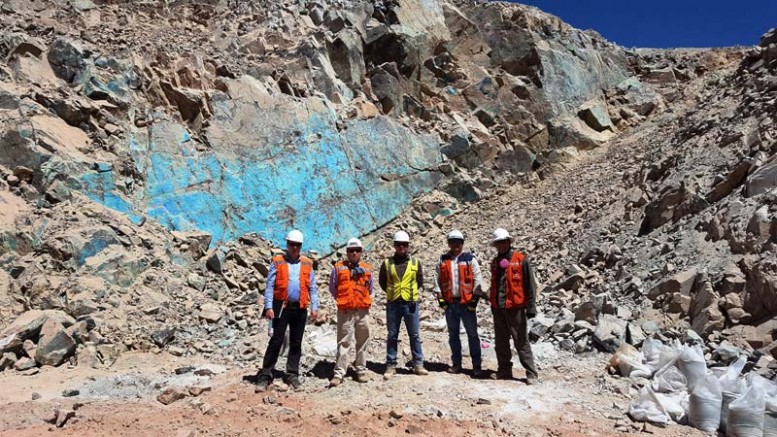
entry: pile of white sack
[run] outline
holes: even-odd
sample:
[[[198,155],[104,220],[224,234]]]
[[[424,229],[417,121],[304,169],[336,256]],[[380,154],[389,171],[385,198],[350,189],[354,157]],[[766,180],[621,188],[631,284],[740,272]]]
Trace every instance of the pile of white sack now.
[[[746,363],[746,357],[740,357],[727,367],[707,368],[701,345],[687,345],[676,340],[668,345],[656,339],[646,339],[640,352],[631,345],[623,344],[612,357],[610,364],[624,376],[646,378],[651,381],[640,390],[639,397],[631,402],[628,413],[632,420],[662,425],[672,422],[689,425],[708,433],[719,431],[730,437],[777,437],[777,384],[752,372],[746,375],[740,375]]]

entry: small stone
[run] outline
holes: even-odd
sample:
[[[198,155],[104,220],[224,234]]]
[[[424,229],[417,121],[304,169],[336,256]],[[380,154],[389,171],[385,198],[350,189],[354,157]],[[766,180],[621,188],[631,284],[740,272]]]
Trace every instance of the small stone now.
[[[479,405],[490,405],[493,403],[488,399],[482,398],[478,398],[476,402]]]
[[[172,387],[167,387],[159,396],[158,394],[157,400],[164,405],[168,405],[173,403],[186,397],[186,394],[179,389]]]
[[[191,395],[196,397],[201,395],[201,394],[212,390],[210,386],[193,386],[188,388],[188,390]]]
[[[18,371],[24,371],[32,369],[36,367],[36,363],[35,360],[27,357],[21,357],[14,365],[14,369]]]
[[[399,419],[403,417],[403,415],[402,413],[392,409],[389,413],[389,416],[394,419]]]
[[[36,400],[41,399],[42,396],[38,393],[37,392],[33,392],[31,396],[31,400],[35,401]]]
[[[6,176],[6,181],[10,186],[14,187],[19,186],[20,182],[20,180],[17,176],[11,175]]]
[[[67,422],[71,418],[75,417],[75,411],[71,410],[59,410],[59,409],[55,411],[55,423],[58,428],[62,428]]]
[[[71,397],[78,396],[80,393],[80,391],[75,389],[66,389],[62,392],[62,396],[65,397]]]

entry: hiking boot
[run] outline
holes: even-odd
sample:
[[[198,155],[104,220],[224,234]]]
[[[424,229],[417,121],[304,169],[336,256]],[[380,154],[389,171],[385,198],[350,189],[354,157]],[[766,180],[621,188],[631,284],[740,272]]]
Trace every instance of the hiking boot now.
[[[423,376],[428,375],[429,372],[421,365],[415,365],[413,369],[413,373],[416,375]]]
[[[354,378],[355,381],[359,383],[365,383],[369,382],[369,380],[368,376],[364,373],[357,373]]]
[[[297,375],[292,375],[288,377],[287,377],[285,383],[289,386],[294,390],[299,390],[302,386],[302,384]]]
[[[535,385],[539,383],[539,378],[536,376],[532,376],[534,377],[527,377],[527,385]]]
[[[255,392],[257,393],[262,392],[267,390],[270,385],[272,381],[272,380],[270,376],[264,374],[260,374],[258,377],[257,382],[255,388]]]
[[[479,379],[484,377],[485,373],[481,368],[473,368],[472,372],[471,374],[472,378]]]
[[[462,369],[461,365],[457,364],[455,364],[448,367],[447,372],[452,374],[456,374],[460,373]]]
[[[386,380],[390,379],[390,378],[396,374],[396,367],[394,366],[387,366],[386,370],[384,371],[383,378]]]
[[[512,379],[512,372],[509,373],[504,371],[498,371],[490,375],[490,379],[495,380],[508,380]]]
[[[341,383],[342,385],[343,379],[341,378],[336,376],[332,378],[329,383],[329,387],[332,388],[339,386]]]

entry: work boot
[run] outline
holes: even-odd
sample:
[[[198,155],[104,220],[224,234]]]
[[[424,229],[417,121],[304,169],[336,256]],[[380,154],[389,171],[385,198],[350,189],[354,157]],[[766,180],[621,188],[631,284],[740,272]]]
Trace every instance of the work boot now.
[[[530,376],[528,377],[527,378],[527,385],[535,385],[539,383],[539,378],[536,376]]]
[[[294,390],[299,390],[302,386],[302,384],[297,375],[291,375],[287,377],[285,383],[289,386]]]
[[[460,373],[462,369],[460,364],[454,364],[450,366],[449,366],[447,370],[447,372],[452,374],[456,374]]]
[[[332,378],[329,383],[329,387],[332,388],[339,386],[343,381],[343,379],[337,376],[336,376]]]
[[[396,367],[394,366],[387,366],[386,370],[384,371],[383,378],[386,380],[390,379],[390,378],[396,374]]]
[[[267,390],[270,385],[272,381],[271,377],[268,375],[264,374],[260,374],[258,377],[257,382],[255,388],[255,392],[257,393],[262,392]]]
[[[355,381],[359,383],[365,383],[369,382],[369,380],[368,376],[364,373],[357,373],[354,378]]]
[[[512,379],[512,372],[510,371],[498,371],[490,375],[490,379],[495,380],[508,380]]]
[[[413,369],[414,374],[421,376],[423,376],[428,375],[428,371],[421,365],[415,365]]]
[[[475,369],[474,367],[471,374],[472,378],[479,379],[483,377],[485,372],[479,367],[476,367]]]

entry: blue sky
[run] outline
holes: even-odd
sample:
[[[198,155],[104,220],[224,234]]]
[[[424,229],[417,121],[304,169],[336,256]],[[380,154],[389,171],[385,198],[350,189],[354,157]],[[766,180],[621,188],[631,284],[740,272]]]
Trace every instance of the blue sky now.
[[[531,5],[553,14],[577,28],[596,30],[608,40],[626,47],[645,47],[658,48],[681,47],[713,47],[757,44],[761,35],[771,27],[777,27],[777,0],[737,0],[733,1],[715,0],[673,0],[523,0],[517,2]]]

